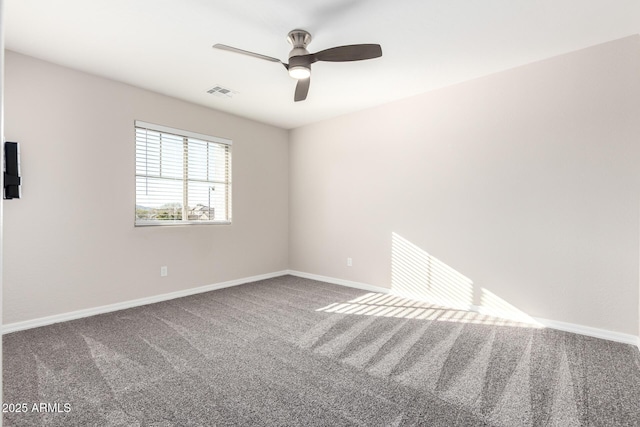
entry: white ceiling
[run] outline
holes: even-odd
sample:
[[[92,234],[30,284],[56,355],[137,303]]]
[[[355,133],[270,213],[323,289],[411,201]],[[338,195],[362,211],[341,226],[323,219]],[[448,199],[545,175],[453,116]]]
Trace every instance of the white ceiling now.
[[[640,0],[397,0],[253,0],[5,0],[5,36],[8,49],[203,105],[285,128],[292,128],[420,93],[640,32]],[[384,57],[363,62],[314,64],[309,96],[305,102],[293,103],[295,82],[281,65],[211,48],[214,43],[222,43],[286,60],[291,46],[286,41],[287,32],[295,28],[305,29],[314,36],[308,50],[312,52],[344,44],[380,43]],[[238,92],[231,98],[211,96],[205,91],[219,84]]]

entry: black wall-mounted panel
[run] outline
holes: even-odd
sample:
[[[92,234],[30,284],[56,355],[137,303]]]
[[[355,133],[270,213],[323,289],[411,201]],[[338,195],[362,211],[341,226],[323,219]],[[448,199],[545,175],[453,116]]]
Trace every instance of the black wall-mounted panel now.
[[[21,181],[20,174],[20,155],[19,144],[16,142],[5,142],[4,151],[5,156],[4,173],[4,199],[13,199],[20,198],[20,185]]]

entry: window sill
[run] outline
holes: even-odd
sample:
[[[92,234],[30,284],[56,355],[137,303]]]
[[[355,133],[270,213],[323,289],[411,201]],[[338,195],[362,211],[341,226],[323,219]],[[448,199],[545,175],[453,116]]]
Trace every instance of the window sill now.
[[[162,227],[169,226],[175,226],[198,225],[230,225],[233,223],[230,221],[139,221],[135,223],[135,227],[151,227],[158,226]]]

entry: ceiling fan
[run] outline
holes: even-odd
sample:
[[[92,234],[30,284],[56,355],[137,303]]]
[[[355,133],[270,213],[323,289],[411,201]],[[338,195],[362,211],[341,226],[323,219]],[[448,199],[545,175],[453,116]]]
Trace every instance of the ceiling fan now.
[[[296,29],[289,32],[287,40],[293,47],[289,54],[289,63],[285,63],[276,58],[271,57],[222,44],[215,44],[213,48],[234,52],[281,64],[288,70],[290,76],[297,80],[294,98],[295,103],[306,99],[309,90],[311,70],[311,65],[317,61],[336,62],[344,62],[364,60],[382,57],[381,45],[375,44],[361,44],[340,46],[323,50],[316,53],[309,53],[306,47],[312,40],[311,36],[307,31]]]

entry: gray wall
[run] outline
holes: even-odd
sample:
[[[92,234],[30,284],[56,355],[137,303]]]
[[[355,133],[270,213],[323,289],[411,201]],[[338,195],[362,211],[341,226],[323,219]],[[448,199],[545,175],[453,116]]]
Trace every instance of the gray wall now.
[[[521,314],[638,335],[640,148],[640,36],[634,36],[546,60],[376,108],[293,130],[290,139],[290,185],[289,266],[294,270],[385,287],[398,286],[444,300],[491,309],[512,310]],[[346,257],[353,257],[353,267],[346,267]]]
[[[5,202],[4,235],[4,324],[119,302],[286,269],[288,260],[288,133],[283,130],[58,66],[8,51],[6,57],[6,138],[21,142],[23,186],[23,199]],[[134,228],[135,187],[134,182],[134,119],[233,139],[233,225]],[[169,276],[160,278],[161,265],[168,266]]]

